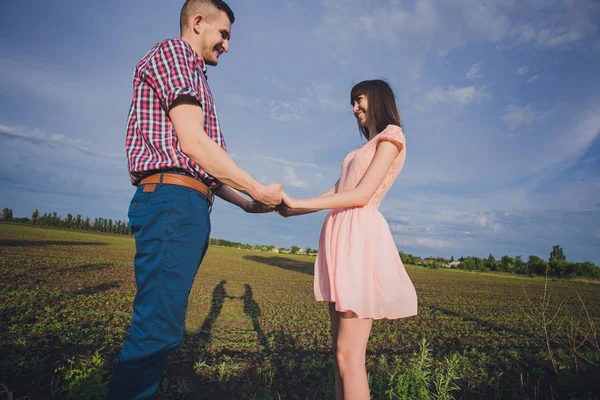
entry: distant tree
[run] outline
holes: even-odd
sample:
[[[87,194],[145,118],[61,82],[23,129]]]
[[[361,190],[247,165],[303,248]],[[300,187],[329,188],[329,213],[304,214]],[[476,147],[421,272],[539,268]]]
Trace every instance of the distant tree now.
[[[464,262],[465,260],[465,258],[461,256],[459,259],[460,262]]]
[[[416,265],[418,260],[419,262],[420,260],[420,258],[407,253],[399,252],[400,257],[403,263],[405,264],[409,264]]]
[[[67,228],[72,228],[73,226],[73,215],[69,213],[68,212],[65,222]]]
[[[39,210],[37,209],[36,208],[32,214],[31,223],[31,224],[36,225],[37,225],[39,221],[38,222],[39,216]]]
[[[82,227],[82,219],[80,214],[77,214],[74,221],[74,228],[79,229],[83,228]]]
[[[569,263],[565,260],[558,259],[554,259],[548,263],[549,269],[548,267],[549,273],[549,275],[559,277],[567,276],[569,273]]]
[[[300,249],[300,247],[296,246],[291,246],[291,253],[293,254],[297,254]]]
[[[506,255],[501,258],[501,259],[499,263],[498,270],[505,272],[515,272],[515,266],[513,258],[507,255]]]
[[[566,260],[566,256],[564,254],[562,247],[558,245],[554,245],[552,251],[550,254],[549,262],[553,261],[554,260]]]
[[[2,212],[2,219],[5,221],[10,221],[13,217],[13,210],[8,208],[4,208]]]
[[[425,267],[433,269],[437,269],[441,267],[441,264],[438,262],[434,260],[430,260],[425,263],[424,264]]]
[[[514,266],[515,264],[515,272],[518,274],[525,274],[526,272],[526,267],[521,255],[515,257]]]
[[[485,262],[485,267],[490,270],[492,271],[496,271],[497,269],[497,264],[495,259],[493,255],[490,253],[486,261]]]
[[[313,252],[313,250],[309,247],[307,247],[305,251],[306,254],[309,254]]]
[[[450,262],[454,262],[454,257],[452,254],[450,261]]]
[[[459,264],[458,267],[460,269],[471,270],[484,271],[485,269],[485,265],[483,260],[477,257],[467,257],[464,261]]]
[[[600,278],[600,269],[594,264],[590,262],[585,262],[581,263],[572,263],[573,274],[580,276],[587,276],[596,278]]]
[[[526,264],[526,269],[529,274],[541,275],[545,274],[548,267],[548,263],[544,260],[534,255],[530,255]]]

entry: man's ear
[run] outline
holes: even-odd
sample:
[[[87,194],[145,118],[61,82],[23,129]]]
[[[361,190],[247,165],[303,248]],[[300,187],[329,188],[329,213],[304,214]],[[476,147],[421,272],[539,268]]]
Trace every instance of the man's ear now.
[[[206,17],[202,14],[196,14],[193,18],[192,22],[192,26],[195,33],[198,34],[200,33],[202,28],[202,24],[206,23]]]

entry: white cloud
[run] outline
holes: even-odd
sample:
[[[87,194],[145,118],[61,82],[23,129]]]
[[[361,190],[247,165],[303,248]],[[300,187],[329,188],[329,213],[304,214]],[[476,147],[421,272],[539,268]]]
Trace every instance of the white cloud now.
[[[526,66],[525,66],[518,68],[516,71],[518,75],[524,75],[528,73],[528,67]]]
[[[300,110],[302,109],[302,105],[297,103],[292,103],[288,101],[274,100],[269,103],[268,109],[269,117],[276,121],[280,121],[284,122],[289,121],[299,121],[306,119],[301,115]]]
[[[306,84],[300,96],[293,98],[266,100],[259,97],[255,97],[251,100],[244,96],[239,94],[230,94],[226,95],[227,100],[241,107],[251,109],[262,113],[266,113],[272,120],[281,122],[298,121],[307,121],[311,120],[310,115],[316,113],[320,114],[330,112],[342,112],[349,102],[345,102],[343,97],[336,95],[335,87],[330,83],[312,82]],[[265,79],[274,88],[288,95],[293,92],[291,84],[285,83],[275,77],[265,77]]]
[[[401,247],[408,246],[424,247],[437,249],[454,247],[452,241],[446,240],[436,239],[424,237],[415,237],[413,238],[398,238],[398,242]]]
[[[293,85],[289,83],[284,81],[280,78],[277,76],[265,76],[264,79],[268,86],[280,92],[287,93],[293,93],[294,91]]]
[[[225,95],[226,100],[227,100],[241,107],[245,108],[249,108],[253,106],[253,102],[252,102],[248,99],[245,97],[238,94],[229,94]]]
[[[284,169],[284,182],[283,180],[284,185],[296,188],[309,188],[311,185],[308,183],[297,178],[294,168],[287,166]]]
[[[406,47],[420,53],[449,54],[455,49],[468,43],[486,41],[498,44],[503,47],[530,45],[542,48],[562,48],[578,43],[596,31],[591,10],[595,7],[593,0],[571,0],[567,2],[558,0],[532,0],[520,2],[509,0],[490,1],[486,0],[465,0],[458,2],[446,2],[427,0],[412,2],[400,2],[396,0],[380,0],[374,8],[367,2],[359,0],[322,0],[325,10],[320,32],[333,39],[340,46],[360,46],[361,39],[381,41],[388,45]]]
[[[537,120],[549,117],[552,113],[549,111],[542,113],[537,112],[533,110],[533,106],[530,104],[524,107],[512,104],[507,107],[507,112],[502,116],[502,120],[509,126],[509,128],[514,130],[522,125],[530,125]]]
[[[482,63],[476,63],[471,66],[470,70],[466,73],[466,77],[470,79],[477,79],[482,78],[480,71]]]
[[[0,133],[3,133],[13,135],[16,133],[15,129],[9,126],[4,125],[0,125]]]
[[[600,104],[597,104],[585,112],[575,121],[578,121],[568,131],[555,136],[548,140],[541,153],[546,159],[537,158],[536,168],[542,169],[554,166],[558,166],[562,169],[569,167],[574,162],[581,157],[600,136]]]
[[[316,165],[311,163],[307,163],[297,162],[272,157],[264,156],[259,156],[256,158],[286,165],[292,167],[303,167],[316,168],[320,168]]]
[[[527,84],[531,84],[534,83],[540,79],[542,77],[538,74],[536,74],[527,80]]]
[[[503,226],[499,223],[493,218],[486,216],[483,215],[479,217],[478,222],[480,227],[485,228],[491,229],[492,231],[496,233],[501,231],[502,227]]]
[[[486,91],[485,87],[466,86],[462,88],[450,87],[444,90],[440,88],[435,88],[425,95],[426,99],[431,102],[456,103],[461,105],[478,104],[484,101],[488,101],[492,98]]]
[[[103,158],[118,160],[123,160],[125,155],[107,154],[98,152],[89,148],[89,143],[79,138],[75,139],[66,137],[62,134],[49,134],[39,129],[34,129],[18,126],[14,126],[0,125],[0,137],[4,136],[9,139],[19,139],[38,144],[47,144],[60,145],[78,150],[83,153]]]
[[[388,225],[392,233],[393,232],[397,233],[400,232],[405,232],[409,231],[409,227],[407,225],[397,224],[392,224],[394,223]]]

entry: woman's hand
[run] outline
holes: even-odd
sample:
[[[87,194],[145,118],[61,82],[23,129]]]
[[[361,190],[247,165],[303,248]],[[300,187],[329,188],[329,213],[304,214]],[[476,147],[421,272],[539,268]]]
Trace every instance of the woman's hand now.
[[[285,204],[288,208],[292,209],[296,208],[296,199],[293,198],[289,196],[286,192],[282,191],[282,199]]]

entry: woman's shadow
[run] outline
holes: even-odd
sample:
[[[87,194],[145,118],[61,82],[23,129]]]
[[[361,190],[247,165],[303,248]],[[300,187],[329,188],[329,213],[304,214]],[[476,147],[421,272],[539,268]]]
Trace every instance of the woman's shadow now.
[[[267,339],[260,325],[259,320],[260,315],[261,317],[261,312],[259,304],[253,299],[253,294],[251,286],[249,284],[245,284],[245,293],[241,298],[244,303],[244,313],[252,320],[253,328],[256,332],[258,336],[258,339],[263,349],[264,350],[268,350],[268,346]]]

